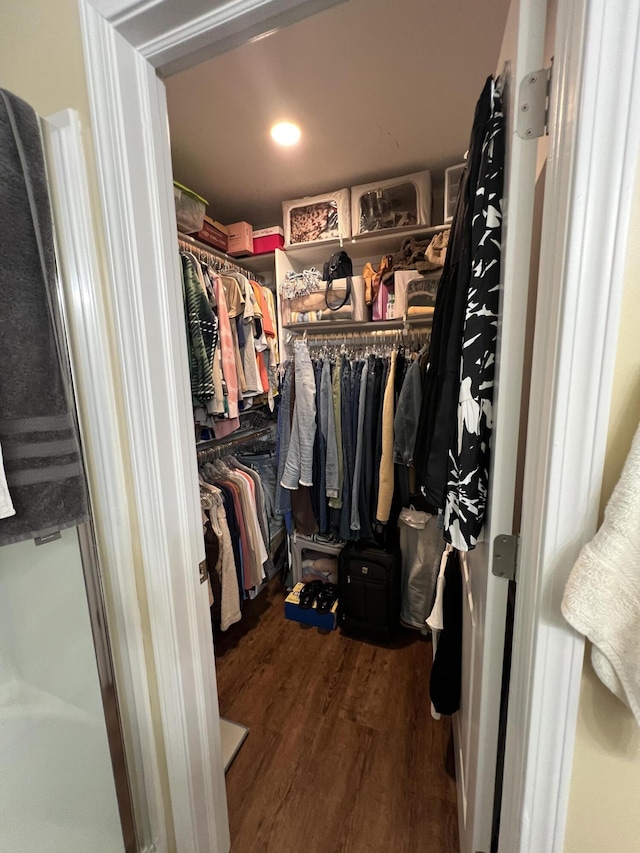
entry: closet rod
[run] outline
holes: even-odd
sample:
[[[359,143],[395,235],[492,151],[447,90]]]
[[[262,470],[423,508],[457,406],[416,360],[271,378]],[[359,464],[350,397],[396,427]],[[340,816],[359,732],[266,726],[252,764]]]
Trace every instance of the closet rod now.
[[[242,434],[237,434],[231,437],[222,439],[215,439],[209,442],[202,443],[207,446],[198,445],[197,462],[206,461],[209,459],[216,458],[221,452],[227,452],[234,446],[258,439],[272,433],[274,426],[271,426],[256,430],[252,429]]]
[[[196,255],[199,259],[204,261],[217,270],[230,269],[240,273],[249,279],[264,285],[265,281],[264,277],[248,270],[235,262],[232,258],[220,250],[218,250],[188,235],[178,232],[178,243],[180,249]]]
[[[358,334],[354,332],[327,334],[320,339],[303,337],[309,347],[330,347],[338,345],[351,346],[374,346],[378,344],[387,344],[394,341],[400,344],[413,341],[430,341],[431,335],[430,329],[424,331],[408,328],[410,329],[392,329],[375,331],[365,334]],[[389,341],[389,335],[394,335],[393,341]]]

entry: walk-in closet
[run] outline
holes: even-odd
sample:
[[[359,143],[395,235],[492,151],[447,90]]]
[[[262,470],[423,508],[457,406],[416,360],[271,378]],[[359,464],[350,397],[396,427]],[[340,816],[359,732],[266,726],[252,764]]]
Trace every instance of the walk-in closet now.
[[[459,848],[460,755],[472,749],[472,726],[461,705],[461,685],[475,654],[470,650],[467,554],[480,545],[490,486],[492,408],[499,296],[505,133],[500,53],[508,2],[459,2],[438,8],[413,0],[397,3],[348,0],[166,79],[183,300],[205,551],[200,572],[209,594],[232,848],[235,853],[321,851],[455,853]]]

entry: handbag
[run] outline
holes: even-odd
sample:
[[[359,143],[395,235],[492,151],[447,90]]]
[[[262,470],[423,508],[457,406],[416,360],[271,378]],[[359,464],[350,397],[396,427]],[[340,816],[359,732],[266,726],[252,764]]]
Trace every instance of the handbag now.
[[[359,322],[367,320],[367,311],[365,302],[364,281],[362,276],[353,276],[353,264],[346,251],[341,251],[334,254],[324,266],[323,279],[327,282],[325,292],[325,304],[330,311],[340,313],[344,316],[346,310],[350,310],[351,320]]]
[[[349,256],[346,251],[340,251],[332,255],[329,261],[325,262],[323,269],[323,280],[329,283],[334,279],[339,278],[346,278],[353,275],[353,264]]]

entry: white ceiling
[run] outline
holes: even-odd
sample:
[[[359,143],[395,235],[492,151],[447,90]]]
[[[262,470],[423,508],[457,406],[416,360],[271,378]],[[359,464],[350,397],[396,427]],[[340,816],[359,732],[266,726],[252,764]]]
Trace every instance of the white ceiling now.
[[[167,79],[174,177],[210,200],[209,214],[226,223],[245,219],[257,227],[281,223],[281,201],[429,168],[435,183],[442,186],[444,167],[460,162],[468,144],[475,104],[487,76],[495,70],[510,0],[351,0]],[[286,117],[302,126],[302,140],[294,149],[283,149],[273,144],[268,133],[273,122]]]

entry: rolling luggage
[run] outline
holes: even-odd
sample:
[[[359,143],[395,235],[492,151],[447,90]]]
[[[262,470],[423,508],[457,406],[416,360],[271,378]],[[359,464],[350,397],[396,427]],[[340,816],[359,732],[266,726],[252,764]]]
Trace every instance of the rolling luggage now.
[[[401,578],[399,553],[386,551],[369,543],[351,543],[342,550],[339,559],[339,625],[346,633],[361,634],[376,640],[389,641],[395,637],[399,623]]]

